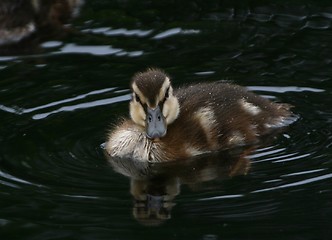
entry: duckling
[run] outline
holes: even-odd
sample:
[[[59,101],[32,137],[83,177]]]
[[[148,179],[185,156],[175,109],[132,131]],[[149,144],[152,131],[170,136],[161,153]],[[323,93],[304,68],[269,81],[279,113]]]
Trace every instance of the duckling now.
[[[130,119],[125,119],[109,133],[105,146],[106,151],[110,157],[129,158],[147,162],[159,162],[184,159],[203,154],[236,147],[258,143],[259,139],[276,129],[286,125],[291,114],[290,105],[272,102],[267,99],[248,91],[243,87],[233,84],[220,82],[200,83],[181,87],[177,89],[173,89],[170,78],[163,70],[150,68],[144,72],[135,73],[131,83],[132,97],[129,105]]]
[[[80,8],[84,2],[83,0],[53,0],[49,1],[35,0],[0,0],[0,47],[2,46],[9,47],[6,45],[14,45],[29,40],[33,43],[35,39],[40,38],[44,36],[59,35],[63,34],[65,28],[63,25],[72,17],[77,16]]]

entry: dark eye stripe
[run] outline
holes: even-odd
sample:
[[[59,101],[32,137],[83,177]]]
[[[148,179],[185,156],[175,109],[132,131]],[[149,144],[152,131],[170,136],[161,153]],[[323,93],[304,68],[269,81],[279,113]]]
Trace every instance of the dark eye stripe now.
[[[164,99],[161,100],[158,105],[159,105],[159,106],[162,111],[164,104],[169,97],[169,93],[170,87],[168,87],[165,92],[165,96]]]
[[[170,87],[168,87],[165,93],[165,98],[166,100],[169,96],[169,93]]]
[[[135,100],[137,102],[141,104],[141,100],[139,96],[135,93],[133,93],[133,97]]]
[[[135,101],[141,105],[144,109],[146,112],[147,106],[148,108],[147,104],[142,102],[139,96],[135,93],[134,92],[132,98],[136,100]]]

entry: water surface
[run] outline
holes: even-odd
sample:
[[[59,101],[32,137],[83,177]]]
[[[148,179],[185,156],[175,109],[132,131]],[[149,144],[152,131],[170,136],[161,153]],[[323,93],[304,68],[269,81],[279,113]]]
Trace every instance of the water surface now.
[[[325,1],[290,4],[279,2],[243,4],[194,1],[185,1],[181,3],[152,2],[85,1],[78,16],[65,25],[66,34],[45,35],[42,31],[15,46],[1,47],[0,66],[0,226],[0,239],[293,239],[329,239],[331,235],[332,199],[331,185],[332,179],[332,113],[331,106],[332,46],[332,7],[325,6]],[[291,103],[299,119],[283,133],[258,148],[228,153],[220,156],[189,161],[176,166],[160,166],[152,170],[163,175],[156,180],[147,180],[138,173],[122,171],[108,163],[101,148],[109,128],[128,113],[129,87],[131,75],[150,66],[163,67],[172,77],[175,87],[189,82],[212,81],[223,79],[231,80],[275,101]],[[135,213],[136,203],[130,187],[146,184],[154,191],[172,185],[168,208],[161,214],[164,219],[158,222],[140,220]]]

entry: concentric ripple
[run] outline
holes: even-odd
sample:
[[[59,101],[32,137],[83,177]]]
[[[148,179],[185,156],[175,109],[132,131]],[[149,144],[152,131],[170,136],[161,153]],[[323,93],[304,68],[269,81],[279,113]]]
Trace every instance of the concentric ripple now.
[[[65,28],[68,33],[65,37],[37,36],[30,47],[28,41],[22,48],[1,49],[6,55],[0,57],[0,239],[241,239],[329,239],[332,210],[332,168],[331,45],[332,9],[313,1],[300,5],[253,2],[249,5],[214,1],[205,3],[171,2],[165,4],[154,1],[143,1],[141,5],[134,1],[86,1],[78,17]],[[132,167],[132,162],[121,162],[114,166],[108,162],[100,146],[105,140],[107,132],[124,116],[128,116],[129,85],[132,74],[151,66],[164,68],[170,73],[175,86],[202,81],[230,80],[274,101],[289,103],[298,119],[277,136],[268,139],[258,147],[231,151],[219,159],[214,157],[166,165],[152,166],[159,178],[143,179],[141,173],[132,176],[130,171],[121,171],[121,167]],[[160,210],[157,215],[164,221],[155,222],[147,220],[149,206]],[[169,195],[157,194],[163,186],[168,187]],[[6,4],[24,1],[5,1]],[[40,5],[45,1],[32,1]],[[15,15],[15,21],[21,20]],[[145,200],[151,200],[146,206]]]
[[[104,105],[120,104],[128,98],[126,91],[112,91],[112,97],[109,97],[109,89],[105,89],[31,108],[13,112],[2,109],[7,112],[7,118],[16,118],[17,125],[9,131],[5,131],[3,137],[6,141],[1,146],[7,151],[1,158],[0,184],[2,200],[5,204],[7,198],[17,202],[13,207],[4,208],[2,212],[8,216],[8,220],[13,219],[20,211],[20,215],[31,214],[30,205],[43,206],[45,213],[35,217],[33,221],[36,224],[56,225],[56,221],[61,221],[63,225],[71,226],[78,216],[73,213],[80,209],[79,221],[75,223],[76,227],[99,225],[111,222],[110,218],[127,215],[122,212],[127,211],[127,207],[131,203],[130,197],[124,200],[120,196],[127,187],[127,182],[114,175],[103,154],[100,144],[104,141],[108,124],[96,123],[94,114],[88,114],[90,109],[101,109]],[[53,113],[37,120],[34,116],[49,111]],[[87,97],[94,93],[93,101]],[[45,218],[45,214],[50,216],[47,221]],[[51,110],[55,108],[61,109],[58,111]],[[103,216],[102,212],[110,212]]]

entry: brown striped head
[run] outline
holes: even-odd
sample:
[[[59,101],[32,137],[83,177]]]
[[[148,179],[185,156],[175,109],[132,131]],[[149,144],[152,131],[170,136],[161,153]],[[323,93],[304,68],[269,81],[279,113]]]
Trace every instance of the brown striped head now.
[[[165,136],[167,131],[167,125],[171,124],[178,116],[180,108],[177,98],[173,94],[173,89],[171,85],[170,79],[166,73],[159,69],[149,69],[144,72],[140,72],[134,75],[131,85],[132,93],[132,99],[130,103],[130,115],[132,119],[136,124],[140,125],[146,129],[146,133],[148,137],[153,139]]]

